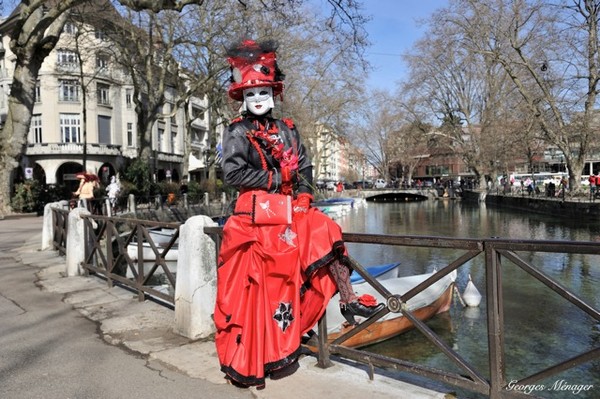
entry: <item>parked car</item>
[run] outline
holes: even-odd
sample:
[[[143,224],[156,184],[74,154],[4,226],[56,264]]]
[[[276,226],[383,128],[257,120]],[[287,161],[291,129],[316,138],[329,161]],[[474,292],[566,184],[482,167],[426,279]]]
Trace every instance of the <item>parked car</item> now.
[[[326,189],[330,191],[334,191],[336,188],[336,182],[332,181],[328,181],[327,183],[326,181]]]
[[[387,186],[387,182],[383,179],[377,179],[374,184],[375,188],[379,189],[386,188]]]

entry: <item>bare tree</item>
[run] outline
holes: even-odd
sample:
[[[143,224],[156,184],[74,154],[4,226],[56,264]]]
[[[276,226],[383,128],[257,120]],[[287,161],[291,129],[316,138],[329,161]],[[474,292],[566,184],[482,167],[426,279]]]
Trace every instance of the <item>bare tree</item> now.
[[[11,35],[10,47],[16,58],[14,77],[11,94],[9,100],[7,120],[0,134],[0,215],[10,211],[9,203],[13,170],[18,166],[25,147],[33,106],[33,95],[38,72],[44,60],[53,49],[57,42],[68,14],[73,8],[86,3],[93,3],[93,0],[30,0],[19,4],[8,20],[2,23],[3,32]],[[360,49],[360,35],[361,21],[360,14],[356,14],[357,4],[352,0],[337,0],[329,2],[331,14],[325,27],[332,32],[345,32],[344,36],[350,38],[354,49]],[[114,0],[114,4],[136,11],[151,10],[154,14],[164,10],[182,11],[189,4],[203,5],[205,0]],[[271,12],[284,13],[288,6],[302,5],[302,1],[291,0],[283,1],[265,1],[249,2],[238,0],[238,5],[259,4]],[[133,37],[132,44],[137,43],[138,37]],[[150,20],[153,15],[146,14]],[[149,38],[154,39],[152,31]],[[153,116],[148,114],[149,122]],[[158,108],[147,108],[154,111]],[[166,51],[167,47],[159,50]]]
[[[469,50],[492,58],[503,67],[521,96],[528,109],[528,119],[536,121],[547,142],[557,147],[563,154],[569,173],[569,183],[571,187],[580,187],[584,162],[590,153],[592,144],[598,140],[598,130],[594,123],[599,81],[598,20],[600,16],[600,2],[596,0],[558,0],[551,3],[544,1],[519,1],[497,0],[485,2],[470,0],[455,1],[451,12],[447,13],[446,18],[463,33],[464,44]]]
[[[58,41],[69,12],[75,7],[94,2],[90,0],[31,0],[19,4],[7,20],[2,23],[2,32],[10,35],[10,47],[16,58],[12,89],[8,101],[8,112],[6,121],[0,133],[0,214],[8,213],[13,171],[18,166],[25,147],[34,101],[34,91],[39,70],[46,57],[54,48]],[[201,0],[171,0],[167,1],[123,0],[120,4],[140,9],[172,9],[181,10],[186,4],[201,3]]]
[[[513,91],[506,74],[495,58],[471,51],[463,45],[464,39],[459,29],[447,21],[447,10],[442,10],[433,17],[426,38],[418,42],[413,53],[407,56],[411,72],[409,82],[402,88],[409,92],[415,102],[422,106],[413,110],[413,114],[420,114],[419,120],[427,120],[426,115],[434,115],[441,124],[439,128],[429,133],[440,136],[436,143],[459,155],[468,167],[476,176],[482,186],[485,184],[484,176],[489,176],[494,180],[501,166],[498,160],[506,157],[505,152],[513,148],[502,142],[505,132],[502,127],[510,117],[510,109],[515,105]]]

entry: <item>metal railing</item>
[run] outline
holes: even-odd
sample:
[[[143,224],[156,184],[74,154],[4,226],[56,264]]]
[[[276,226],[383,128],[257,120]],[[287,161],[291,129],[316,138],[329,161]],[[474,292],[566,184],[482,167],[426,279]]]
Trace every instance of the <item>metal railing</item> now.
[[[84,221],[86,242],[85,249],[85,256],[82,266],[87,273],[91,273],[101,276],[106,279],[110,288],[116,282],[138,293],[139,302],[151,297],[165,302],[172,307],[175,303],[174,296],[176,283],[175,276],[180,222],[163,222],[123,218],[109,217],[97,215],[83,216]],[[159,232],[167,228],[166,241],[158,242],[152,233],[153,229]]]
[[[386,299],[387,308],[330,342],[327,336],[326,317],[322,318],[318,326],[318,363],[322,368],[331,365],[331,354],[369,365],[372,379],[375,367],[409,373],[486,395],[493,399],[506,398],[535,397],[516,390],[511,390],[506,377],[507,360],[504,348],[505,333],[503,288],[504,260],[516,266],[591,317],[595,322],[600,322],[600,310],[519,256],[517,252],[537,252],[600,255],[600,245],[593,242],[487,239],[465,239],[425,236],[402,236],[343,233],[344,242],[350,243],[451,250],[460,252],[453,260],[419,284],[403,294],[390,292],[358,263],[353,262],[352,267]],[[173,248],[179,235],[179,223],[168,223],[97,216],[84,216],[87,239],[83,266],[88,272],[103,276],[111,286],[115,281],[136,291],[141,301],[148,297],[158,298],[169,305],[174,304],[175,272],[165,259]],[[480,255],[484,257],[486,287],[484,297],[487,308],[486,322],[488,342],[487,367],[478,367],[465,359],[405,306],[406,302]],[[446,371],[344,345],[345,341],[369,327],[391,312],[402,314],[459,369],[460,373]],[[600,359],[600,347],[595,347],[512,382],[512,386],[532,384],[588,362]],[[177,229],[170,241],[161,248],[155,244],[148,230],[159,227]],[[222,227],[205,227],[205,232],[214,238],[218,252],[223,231]],[[156,289],[151,281],[160,270],[169,292]],[[65,211],[54,209],[55,226],[67,226],[59,221],[66,219]],[[55,231],[55,246],[64,246],[66,227],[64,231]],[[134,245],[138,260],[132,259],[127,250],[128,245]],[[153,258],[143,261],[143,241]]]
[[[328,342],[326,318],[322,318],[319,324],[319,366],[329,367],[331,353],[366,364],[414,374],[486,395],[492,398],[532,397],[510,387],[529,385],[585,363],[600,358],[600,347],[590,349],[534,374],[526,376],[508,386],[505,367],[507,363],[504,348],[504,300],[502,294],[503,259],[508,260],[592,317],[600,322],[600,311],[523,259],[516,253],[521,251],[534,252],[569,253],[600,255],[600,245],[592,242],[568,242],[524,240],[489,239],[484,240],[448,238],[357,234],[344,234],[344,241],[355,243],[434,248],[445,248],[464,251],[461,255],[423,282],[402,295],[389,292],[360,265],[352,265],[375,289],[387,299],[388,307],[332,342]],[[404,306],[406,302],[442,278],[480,255],[484,256],[485,262],[488,347],[488,364],[489,378],[484,377],[484,371],[479,370],[448,345],[431,329]],[[460,374],[431,368],[414,363],[344,346],[344,341],[368,328],[393,310],[410,320],[414,326],[461,370]]]
[[[63,257],[66,253],[66,247],[68,228],[68,220],[69,210],[67,210],[56,208],[52,208],[52,220],[53,242],[53,248],[57,250]]]

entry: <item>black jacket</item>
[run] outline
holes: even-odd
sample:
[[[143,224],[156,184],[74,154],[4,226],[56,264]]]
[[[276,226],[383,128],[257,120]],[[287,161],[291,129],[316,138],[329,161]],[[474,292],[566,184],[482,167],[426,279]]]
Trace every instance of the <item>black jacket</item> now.
[[[272,192],[276,192],[281,186],[281,168],[278,161],[273,157],[267,144],[260,138],[255,139],[260,145],[267,162],[268,170],[264,170],[261,163],[261,159],[256,149],[251,143],[247,136],[248,131],[255,129],[253,122],[248,117],[238,121],[234,121],[228,128],[223,137],[223,161],[222,165],[225,183],[240,189],[268,189]],[[290,128],[284,121],[277,119],[268,119],[269,123],[276,124],[285,149],[293,148],[293,152],[298,156],[298,170],[293,174],[294,188],[295,193],[312,193],[312,164],[302,143],[299,133],[295,127]],[[269,172],[272,172],[271,188],[269,186]]]

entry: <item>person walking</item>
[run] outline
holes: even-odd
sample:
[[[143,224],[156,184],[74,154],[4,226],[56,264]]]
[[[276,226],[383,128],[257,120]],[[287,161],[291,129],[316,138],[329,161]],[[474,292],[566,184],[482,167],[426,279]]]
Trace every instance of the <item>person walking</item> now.
[[[340,309],[346,320],[355,325],[357,316],[368,318],[384,308],[384,304],[377,304],[374,297],[357,297],[353,292],[349,277],[351,270],[340,227],[331,219],[310,205],[313,199],[312,164],[292,119],[275,119],[272,115],[275,97],[283,92],[283,75],[276,62],[276,44],[272,42],[257,43],[250,39],[233,45],[227,52],[233,79],[228,91],[230,98],[242,102],[242,115],[230,124],[223,136],[223,177],[225,183],[238,189],[239,194],[234,211],[225,224],[218,262],[217,293],[214,315],[216,330],[215,342],[221,368],[229,382],[240,387],[265,387],[265,377],[276,379],[289,375],[297,369],[302,337],[314,327],[323,314],[329,300],[338,290],[341,298]]]
[[[98,178],[96,175],[88,173],[80,173],[76,175],[80,180],[80,184],[77,191],[73,193],[80,200],[84,200],[83,202],[85,206],[90,212],[94,213],[94,206],[93,202],[94,198],[94,190],[99,186],[98,182]]]
[[[121,190],[120,180],[114,175],[112,175],[110,184],[106,188],[106,190],[113,215],[115,213],[116,209],[117,202],[117,198]]]

